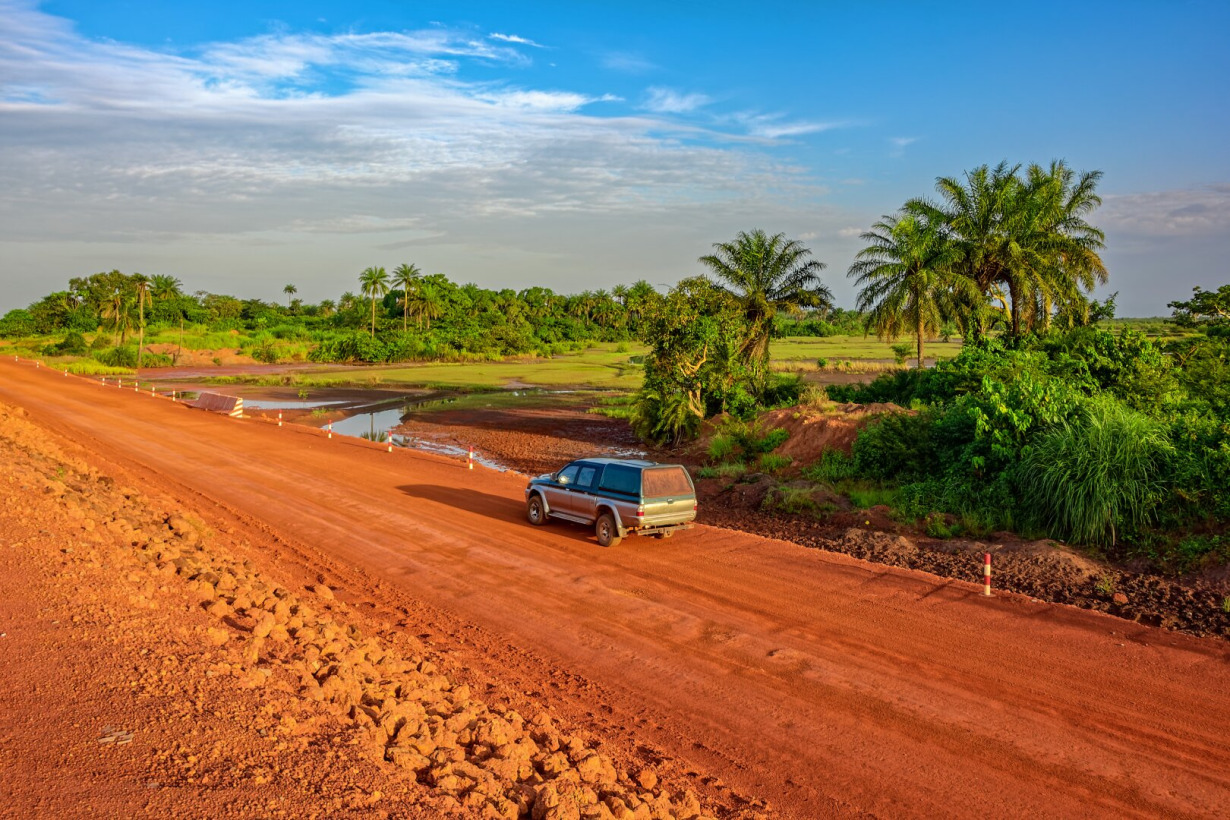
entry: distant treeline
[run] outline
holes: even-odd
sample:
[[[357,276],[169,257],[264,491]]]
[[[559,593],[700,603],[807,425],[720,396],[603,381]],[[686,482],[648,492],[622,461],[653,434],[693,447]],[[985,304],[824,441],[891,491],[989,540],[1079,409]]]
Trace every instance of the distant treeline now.
[[[381,280],[379,268],[365,270],[359,281],[369,293],[344,292],[339,298],[310,303],[297,298],[297,287],[286,285],[284,304],[200,291],[189,293],[178,278],[109,271],[69,280],[67,289],[54,292],[23,309],[12,310],[0,319],[0,338],[65,335],[48,353],[87,354],[83,334],[97,334],[92,345],[97,357],[111,364],[136,364],[136,343],[144,334],[187,327],[214,334],[235,330],[253,338],[244,344],[256,359],[276,360],[285,342],[306,343],[307,355],[317,361],[398,361],[445,358],[494,358],[532,354],[551,355],[589,342],[630,340],[639,337],[646,312],[663,297],[644,280],[603,290],[561,295],[545,287],[493,290],[470,284],[457,284],[442,274],[422,275],[406,264]],[[856,312],[823,306],[777,320],[774,335],[815,336],[862,332],[862,315]],[[161,357],[148,357],[144,365],[163,364]]]

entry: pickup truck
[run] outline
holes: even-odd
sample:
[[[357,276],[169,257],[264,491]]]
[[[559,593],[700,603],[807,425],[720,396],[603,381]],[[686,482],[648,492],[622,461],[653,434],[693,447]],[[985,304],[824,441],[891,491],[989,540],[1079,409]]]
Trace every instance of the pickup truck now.
[[[680,465],[655,463],[651,461],[605,458],[588,458],[572,462],[555,473],[532,478],[525,489],[528,521],[534,525],[542,525],[552,518],[593,526],[599,545],[605,548],[616,545],[629,534],[669,537],[676,531],[693,527],[697,506],[694,486],[686,468]]]

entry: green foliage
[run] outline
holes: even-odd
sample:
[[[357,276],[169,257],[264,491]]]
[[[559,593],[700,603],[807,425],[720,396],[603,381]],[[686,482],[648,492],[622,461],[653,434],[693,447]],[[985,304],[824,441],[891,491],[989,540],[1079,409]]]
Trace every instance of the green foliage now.
[[[763,453],[759,458],[758,464],[759,468],[762,472],[771,473],[777,472],[790,466],[793,460],[790,456],[773,453]]]
[[[854,478],[859,472],[853,459],[840,450],[828,449],[823,451],[819,459],[803,469],[803,475],[813,481],[831,486],[845,480]]]
[[[81,333],[73,331],[68,333],[61,342],[48,345],[43,348],[43,354],[51,356],[84,356],[88,354],[89,349]]]
[[[132,369],[137,367],[137,351],[135,346],[119,346],[94,353],[94,358],[104,365],[111,367]]]
[[[0,319],[0,337],[7,338],[17,338],[34,335],[36,331],[34,318],[28,310],[16,309],[8,312]]]
[[[815,500],[811,488],[802,487],[777,486],[770,490],[763,500],[761,508],[766,511],[779,511],[791,514],[816,514],[821,512],[820,507]]]
[[[930,537],[943,540],[954,538],[961,534],[960,525],[950,524],[946,516],[941,513],[929,513],[924,520],[924,531]]]
[[[1164,425],[1109,399],[1087,403],[1074,417],[1051,427],[1027,450],[1019,471],[1024,505],[1050,536],[1081,543],[1112,546],[1123,531],[1138,532],[1153,519],[1154,509],[1164,496],[1161,479],[1167,472],[1168,461],[1173,452]]]
[[[913,352],[913,345],[907,342],[902,342],[891,345],[895,361],[899,365],[904,364]]]
[[[733,436],[724,434],[715,434],[711,440],[708,449],[708,455],[711,460],[719,463],[727,461],[730,457],[736,453],[738,445]]]

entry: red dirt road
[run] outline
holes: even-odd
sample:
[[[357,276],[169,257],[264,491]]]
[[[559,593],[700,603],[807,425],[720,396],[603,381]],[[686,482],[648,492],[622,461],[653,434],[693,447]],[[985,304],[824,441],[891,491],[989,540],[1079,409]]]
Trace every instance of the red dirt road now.
[[[407,451],[390,454],[369,443],[302,428],[219,417],[8,360],[0,363],[0,400],[26,408],[32,420],[200,511],[276,537],[287,561],[309,569],[317,557],[343,596],[397,622],[401,605],[428,606],[471,640],[464,661],[528,695],[541,696],[617,743],[644,744],[743,794],[764,798],[783,817],[837,816],[1230,816],[1230,644],[1135,625],[1098,614],[1011,597],[982,598],[975,587],[735,532],[702,527],[667,541],[634,538],[602,551],[582,528],[560,524],[536,530],[523,521],[523,480]]]

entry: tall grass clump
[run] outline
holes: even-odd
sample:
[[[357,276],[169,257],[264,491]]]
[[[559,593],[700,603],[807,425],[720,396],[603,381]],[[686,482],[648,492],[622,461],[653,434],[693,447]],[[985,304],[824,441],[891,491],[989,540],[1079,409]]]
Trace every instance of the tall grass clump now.
[[[1113,546],[1124,529],[1137,531],[1151,520],[1155,506],[1163,496],[1161,477],[1173,450],[1163,425],[1109,398],[1088,402],[1078,414],[1041,434],[1022,460],[1019,476],[1024,505],[1053,537],[1100,546]]]

